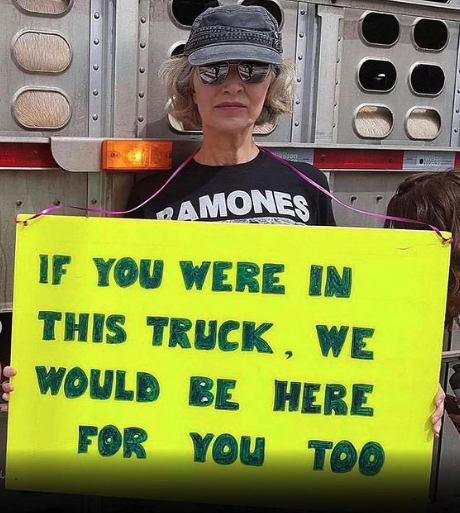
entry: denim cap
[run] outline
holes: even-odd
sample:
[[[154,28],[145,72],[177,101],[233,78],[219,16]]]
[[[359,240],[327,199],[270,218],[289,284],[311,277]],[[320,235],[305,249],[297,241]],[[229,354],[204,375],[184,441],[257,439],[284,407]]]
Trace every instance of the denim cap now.
[[[195,19],[187,42],[184,49],[184,53],[191,65],[204,65],[218,62],[234,60],[247,60],[282,65],[282,42],[281,33],[277,21],[265,8],[258,6],[246,6],[238,4],[207,9]]]

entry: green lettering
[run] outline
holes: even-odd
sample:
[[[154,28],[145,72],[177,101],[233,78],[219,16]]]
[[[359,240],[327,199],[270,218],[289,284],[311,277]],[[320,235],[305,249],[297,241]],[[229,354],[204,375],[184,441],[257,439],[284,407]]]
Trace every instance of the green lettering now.
[[[357,452],[353,445],[347,440],[339,441],[332,451],[330,462],[332,472],[337,473],[346,473],[352,470],[356,463],[357,459]]]
[[[96,269],[98,273],[98,281],[97,286],[101,287],[105,287],[109,286],[109,272],[116,260],[115,258],[110,258],[107,262],[100,258],[93,258],[93,262],[95,263]]]
[[[211,262],[207,261],[202,262],[201,266],[194,266],[191,261],[179,261],[186,290],[190,290],[195,285],[197,290],[202,290],[204,282],[210,267]]]
[[[254,263],[248,262],[237,262],[237,280],[235,290],[238,292],[244,292],[245,288],[247,287],[249,293],[255,293],[259,292],[259,282],[253,277],[259,275],[260,269],[258,265]]]
[[[340,276],[335,266],[327,266],[327,274],[325,292],[325,297],[330,297],[334,296],[338,297],[349,298],[351,294],[352,276],[352,269],[348,267],[343,267],[343,274],[344,275]]]
[[[232,402],[228,400],[232,398],[232,394],[227,392],[230,389],[234,389],[236,385],[236,380],[226,379],[217,379],[217,386],[216,403],[215,408],[225,410],[238,410],[240,405],[236,402]]]
[[[50,367],[49,371],[46,370],[46,367],[42,366],[36,366],[35,368],[37,376],[37,379],[40,391],[41,394],[46,395],[49,389],[51,391],[51,395],[57,395],[60,389],[64,376],[66,372],[66,368],[61,367],[56,371],[56,367]]]
[[[342,399],[347,393],[346,389],[343,385],[339,384],[326,384],[325,394],[324,415],[331,415],[333,411],[337,415],[346,415],[348,411],[348,408],[346,404]]]
[[[371,328],[364,328],[354,327],[352,333],[351,358],[371,360],[373,359],[373,352],[365,350],[366,344],[363,339],[366,338],[371,338],[373,335],[375,330]]]
[[[125,458],[130,458],[133,453],[137,456],[138,459],[146,459],[146,453],[145,449],[141,444],[147,440],[148,436],[146,431],[140,428],[136,427],[124,428],[123,456]]]
[[[240,327],[240,323],[236,321],[230,320],[226,321],[220,326],[218,334],[218,340],[219,348],[223,351],[235,351],[238,347],[238,342],[231,342],[227,340],[228,333],[237,329]]]
[[[288,411],[298,411],[299,405],[300,394],[301,386],[301,382],[290,382],[290,392],[287,392],[287,388],[288,382],[275,380],[275,387],[274,402],[273,411],[285,411],[285,407],[286,401],[289,401],[289,406]]]
[[[285,264],[273,264],[269,263],[263,265],[263,274],[262,293],[267,294],[285,294],[285,285],[277,285],[279,282],[279,277],[274,275],[277,273],[281,273],[284,272]]]
[[[70,399],[79,397],[83,395],[86,390],[88,386],[88,379],[84,371],[79,367],[73,367],[68,373],[65,379],[64,386],[64,392],[66,397]]]
[[[183,348],[191,348],[191,344],[186,332],[190,330],[192,326],[192,322],[188,319],[182,318],[171,318],[171,324],[169,340],[169,347],[174,347],[178,345]]]
[[[366,404],[368,398],[364,395],[367,393],[372,393],[374,387],[370,384],[353,384],[352,395],[351,415],[373,416],[374,412],[373,407],[364,407],[363,404]]]
[[[206,455],[208,447],[214,436],[215,435],[209,433],[203,438],[197,433],[193,432],[189,434],[192,439],[194,447],[194,461],[197,462],[204,463],[206,460]]]
[[[323,266],[311,265],[310,274],[309,296],[321,296],[322,275],[323,271]]]
[[[243,324],[242,351],[252,351],[255,347],[258,352],[265,353],[273,353],[273,351],[267,342],[263,339],[261,337],[262,334],[270,329],[274,325],[271,323],[262,323],[257,329],[254,322],[244,321]]]
[[[343,347],[349,328],[348,326],[341,326],[338,332],[336,326],[332,326],[330,330],[324,325],[317,325],[316,327],[317,333],[323,356],[327,357],[331,348],[334,357],[338,357]]]
[[[308,413],[317,414],[321,413],[321,405],[313,404],[316,399],[315,391],[316,392],[320,391],[321,384],[311,383],[305,383],[303,393],[302,408],[301,413]]]
[[[228,277],[224,271],[232,268],[232,262],[213,262],[213,269],[212,290],[220,292],[225,291],[232,291],[232,285],[223,283]]]
[[[333,447],[333,443],[330,441],[312,440],[308,440],[308,449],[314,449],[315,453],[313,466],[313,470],[317,471],[320,470],[324,470],[325,451],[329,450]]]
[[[152,260],[141,259],[140,263],[139,282],[141,287],[145,289],[153,289],[157,288],[161,285],[162,281],[164,266],[164,260],[155,260],[153,270],[150,270]]]
[[[115,264],[114,273],[114,277],[115,281],[120,287],[125,288],[130,286],[135,283],[138,277],[139,273],[138,267],[135,261],[130,257],[123,257]]]
[[[38,311],[38,319],[44,321],[42,339],[45,340],[55,340],[55,334],[54,330],[56,321],[60,321],[62,319],[62,315],[60,312],[50,311]]]

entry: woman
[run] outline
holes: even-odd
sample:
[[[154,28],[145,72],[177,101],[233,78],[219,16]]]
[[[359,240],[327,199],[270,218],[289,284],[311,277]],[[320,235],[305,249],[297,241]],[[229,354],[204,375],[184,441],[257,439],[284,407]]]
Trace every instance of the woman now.
[[[160,74],[171,100],[171,114],[186,127],[202,130],[203,136],[201,148],[160,194],[138,209],[134,209],[165,184],[172,174],[156,173],[139,182],[133,189],[129,203],[130,217],[188,220],[294,224],[335,225],[330,199],[305,180],[310,180],[327,189],[327,181],[324,174],[309,164],[294,164],[302,177],[282,162],[256,145],[252,136],[256,126],[275,123],[279,115],[291,111],[294,91],[294,71],[292,65],[284,62],[282,56],[281,33],[274,17],[264,8],[255,6],[232,5],[208,9],[195,19],[182,56],[171,59],[162,66]]]

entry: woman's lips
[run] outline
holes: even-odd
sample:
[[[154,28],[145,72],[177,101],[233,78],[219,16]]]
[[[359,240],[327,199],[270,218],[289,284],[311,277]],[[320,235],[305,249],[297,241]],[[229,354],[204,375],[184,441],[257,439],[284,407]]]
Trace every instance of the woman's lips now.
[[[245,105],[237,102],[225,102],[218,104],[214,107],[220,110],[229,111],[237,111],[241,110],[246,109]]]

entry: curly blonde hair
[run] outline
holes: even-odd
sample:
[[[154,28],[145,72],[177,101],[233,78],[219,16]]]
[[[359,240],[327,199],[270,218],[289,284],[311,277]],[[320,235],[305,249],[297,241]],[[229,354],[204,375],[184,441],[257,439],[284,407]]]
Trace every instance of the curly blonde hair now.
[[[165,86],[170,102],[168,107],[169,113],[173,115],[175,119],[191,129],[201,129],[201,119],[197,107],[192,98],[194,90],[193,83],[194,66],[190,64],[185,56],[177,56],[164,62],[159,71],[159,77]],[[276,67],[276,72],[270,85],[262,111],[256,122],[256,126],[275,123],[280,115],[292,111],[295,89],[295,77],[294,66],[290,61],[286,61],[281,65]]]

